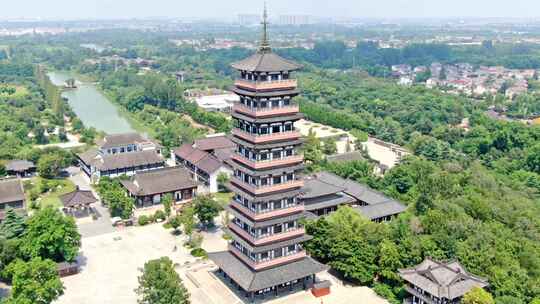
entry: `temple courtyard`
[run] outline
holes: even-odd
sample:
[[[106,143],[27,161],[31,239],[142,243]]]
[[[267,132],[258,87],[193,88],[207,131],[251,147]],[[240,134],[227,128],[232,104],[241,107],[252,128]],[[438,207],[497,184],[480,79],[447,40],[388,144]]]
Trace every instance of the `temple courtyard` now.
[[[130,227],[122,229],[113,228],[113,232],[82,238],[80,262],[81,266],[80,273],[62,279],[65,286],[65,294],[54,303],[61,304],[100,304],[104,303],[127,304],[136,303],[137,296],[134,291],[138,285],[137,278],[140,274],[139,270],[146,261],[164,256],[170,257],[177,265],[177,269],[190,293],[193,304],[225,304],[248,303],[247,299],[243,297],[228,285],[229,283],[215,272],[216,268],[211,261],[196,261],[182,245],[185,240],[184,235],[174,236],[159,223],[142,227]],[[351,303],[361,299],[363,304],[383,304],[388,303],[368,288],[344,286],[339,280],[329,274],[323,273],[317,277],[332,280],[331,294],[322,298],[323,303]],[[282,294],[278,299],[269,294],[264,300],[258,299],[255,303],[310,303],[317,304],[321,303],[321,298],[316,298],[308,291],[304,291],[299,288],[290,294]],[[227,246],[219,230],[202,233],[205,240],[202,247],[210,251],[222,250]]]

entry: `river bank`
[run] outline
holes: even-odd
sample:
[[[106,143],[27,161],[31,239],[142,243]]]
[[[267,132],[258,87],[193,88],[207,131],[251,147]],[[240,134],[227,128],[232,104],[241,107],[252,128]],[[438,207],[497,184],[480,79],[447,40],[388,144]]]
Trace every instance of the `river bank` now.
[[[69,105],[86,127],[93,127],[97,130],[109,134],[133,132],[137,131],[137,125],[129,117],[121,108],[104,94],[100,90],[94,83],[87,82],[83,81],[91,79],[81,77],[73,73],[62,71],[52,71],[47,74],[53,83],[58,86],[63,86],[66,80],[75,77],[77,88],[66,90],[62,93],[63,97],[67,98]]]

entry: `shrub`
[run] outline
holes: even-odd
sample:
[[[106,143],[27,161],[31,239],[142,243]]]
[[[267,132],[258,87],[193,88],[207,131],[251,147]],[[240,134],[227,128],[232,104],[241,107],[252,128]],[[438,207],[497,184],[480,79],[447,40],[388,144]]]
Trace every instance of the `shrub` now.
[[[155,221],[164,221],[166,219],[166,215],[164,211],[160,210],[157,210],[154,215],[154,217],[153,215]]]
[[[150,223],[150,221],[149,217],[145,215],[141,215],[141,217],[140,215],[138,219],[138,223],[141,227],[142,226],[146,225]]]
[[[192,249],[190,253],[192,256],[197,257],[208,258],[207,253],[204,249],[200,248],[194,248],[196,249]]]

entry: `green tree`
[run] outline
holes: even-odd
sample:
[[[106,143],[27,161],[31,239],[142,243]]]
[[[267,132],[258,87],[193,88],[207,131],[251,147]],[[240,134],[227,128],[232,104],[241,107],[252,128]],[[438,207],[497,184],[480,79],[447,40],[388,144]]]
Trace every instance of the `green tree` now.
[[[57,272],[56,263],[50,260],[46,260],[36,257],[27,262],[18,260],[10,264],[6,270],[12,279],[12,287],[10,295],[3,303],[12,304],[47,304],[51,303],[64,293],[64,287]]]
[[[323,154],[320,140],[316,137],[316,133],[310,128],[308,135],[305,140],[304,144],[302,148],[305,160],[308,164],[312,165],[316,165],[321,162],[323,158]]]
[[[173,197],[172,194],[168,193],[163,197],[161,201],[164,207],[164,210],[167,217],[170,217],[172,208],[173,201]]]
[[[184,286],[180,277],[174,268],[173,262],[167,257],[162,257],[162,258],[148,261],[142,270],[142,275],[138,277],[139,287],[135,290],[139,298],[137,303],[142,304],[188,304],[190,303],[188,290]]]
[[[202,195],[196,197],[193,201],[194,210],[195,214],[201,223],[206,227],[214,225],[214,219],[219,213],[222,209],[218,202],[210,195]]]
[[[77,229],[74,219],[63,215],[59,210],[51,207],[47,207],[36,212],[27,220],[27,228],[22,238],[21,250],[24,255],[28,257],[39,257],[53,260],[57,262],[68,261],[74,261],[78,255],[81,237]]]
[[[461,301],[462,304],[493,304],[495,303],[493,298],[491,294],[483,289],[479,287],[474,287],[464,295]]]
[[[540,144],[535,144],[528,152],[526,158],[526,165],[528,168],[530,170],[540,174]]]
[[[403,266],[399,252],[399,248],[391,240],[385,240],[379,244],[379,258],[378,263],[380,268],[379,272],[382,278],[386,280],[396,281],[400,280],[397,274],[398,269],[403,267]]]
[[[196,224],[195,223],[195,211],[194,207],[189,206],[191,207],[184,208],[180,216],[180,221],[183,227],[183,229],[186,235],[188,235],[190,242]]]
[[[322,147],[323,153],[326,155],[332,155],[337,153],[337,147],[335,139],[331,138],[326,138],[328,139],[323,140]]]
[[[51,179],[59,176],[60,172],[62,168],[63,160],[59,155],[53,154],[46,154],[39,159],[37,166],[37,170],[40,176],[44,178]]]
[[[225,187],[229,180],[229,176],[225,173],[223,172],[221,172],[218,174],[217,181],[220,189],[225,189]]]
[[[7,171],[5,166],[4,164],[0,164],[0,177],[3,177],[7,175]]]
[[[168,222],[174,230],[174,234],[179,234],[178,228],[182,225],[182,219],[180,215],[176,215],[178,216],[174,216],[170,218],[169,218]]]
[[[11,239],[19,237],[23,233],[25,229],[25,221],[24,217],[19,214],[13,209],[10,208],[6,211],[4,220],[0,223],[0,234],[7,239]]]

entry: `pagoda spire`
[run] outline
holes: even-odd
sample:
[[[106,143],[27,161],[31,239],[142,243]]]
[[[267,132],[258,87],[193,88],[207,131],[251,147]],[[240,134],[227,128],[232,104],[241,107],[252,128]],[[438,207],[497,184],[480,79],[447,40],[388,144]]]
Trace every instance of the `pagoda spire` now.
[[[263,27],[263,30],[262,37],[259,49],[260,54],[261,53],[266,53],[271,52],[271,48],[268,39],[267,26],[268,28],[268,18],[266,2],[265,0],[264,6],[263,19],[262,23]]]

